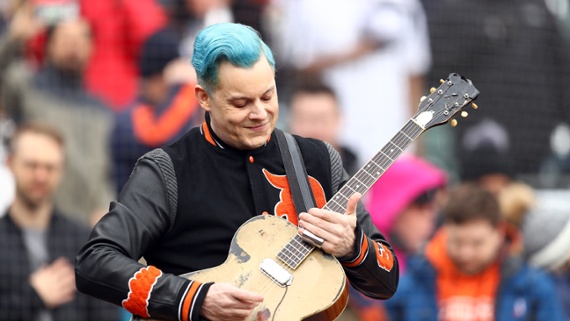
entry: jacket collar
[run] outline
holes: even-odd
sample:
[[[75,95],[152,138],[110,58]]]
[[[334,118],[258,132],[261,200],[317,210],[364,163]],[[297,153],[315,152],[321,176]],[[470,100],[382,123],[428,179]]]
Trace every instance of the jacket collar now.
[[[240,150],[232,147],[219,138],[211,128],[211,120],[209,112],[205,112],[205,121],[200,125],[200,132],[208,144],[212,145],[212,146],[222,150],[231,151],[239,153],[256,154],[265,150],[270,142],[275,141],[274,134],[275,136],[274,130],[266,143],[262,146],[258,148],[251,150]]]

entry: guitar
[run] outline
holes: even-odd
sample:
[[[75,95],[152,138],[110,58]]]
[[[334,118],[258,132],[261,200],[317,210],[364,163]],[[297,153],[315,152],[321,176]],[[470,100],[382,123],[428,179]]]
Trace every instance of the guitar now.
[[[182,275],[183,277],[201,282],[226,282],[247,290],[263,294],[264,302],[254,310],[248,321],[268,320],[279,321],[306,320],[317,321],[327,321],[336,319],[345,308],[348,300],[348,291],[344,271],[341,265],[334,257],[319,250],[311,243],[304,240],[299,234],[295,225],[273,215],[261,215],[252,218],[243,224],[236,233],[231,243],[227,260],[219,266]],[[422,97],[418,111],[390,141],[345,184],[322,208],[345,214],[348,198],[356,192],[364,195],[409,145],[428,129],[451,121],[452,126],[456,126],[456,121],[450,119],[461,110],[463,118],[468,115],[462,109],[479,96],[479,91],[472,85],[471,81],[453,73],[436,88],[432,88],[428,97]]]

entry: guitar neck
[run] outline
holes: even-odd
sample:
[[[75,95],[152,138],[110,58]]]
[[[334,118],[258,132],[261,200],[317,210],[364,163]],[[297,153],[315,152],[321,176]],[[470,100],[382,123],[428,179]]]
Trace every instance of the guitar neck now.
[[[345,213],[346,211],[348,200],[353,194],[357,192],[363,196],[404,151],[408,147],[418,138],[425,129],[410,119],[402,129],[368,162],[358,170],[346,184],[324,205],[323,209],[334,211],[340,213]],[[315,247],[311,244],[304,241],[299,235],[295,235],[289,242],[278,254],[278,257],[292,269],[296,269],[310,253]]]
[[[410,145],[415,141],[424,130],[423,128],[416,124],[413,120],[409,120],[405,126],[370,160],[354,174],[350,180],[325,204],[323,208],[340,213],[345,213],[348,200],[353,194],[357,192],[364,195],[372,186],[385,172],[404,151]]]

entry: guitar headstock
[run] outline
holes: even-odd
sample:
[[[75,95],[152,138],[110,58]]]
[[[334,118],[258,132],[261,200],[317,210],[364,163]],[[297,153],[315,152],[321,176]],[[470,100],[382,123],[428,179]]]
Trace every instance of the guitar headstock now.
[[[479,92],[473,85],[471,81],[455,73],[451,73],[446,80],[441,80],[441,85],[437,88],[431,88],[430,95],[426,97],[422,97],[418,112],[411,118],[414,122],[424,129],[426,129],[444,124],[451,120],[451,125],[454,126],[457,124],[457,120],[451,118],[460,111],[463,118],[468,116],[467,112],[463,110],[470,103],[474,109],[478,108],[476,104],[472,103],[478,96]]]

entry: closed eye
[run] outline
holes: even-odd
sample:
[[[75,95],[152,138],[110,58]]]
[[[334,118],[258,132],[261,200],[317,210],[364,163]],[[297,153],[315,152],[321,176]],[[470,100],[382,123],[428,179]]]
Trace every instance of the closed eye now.
[[[235,99],[237,100],[233,100],[230,102],[234,107],[241,108],[245,107],[248,103],[248,100],[244,99]]]

